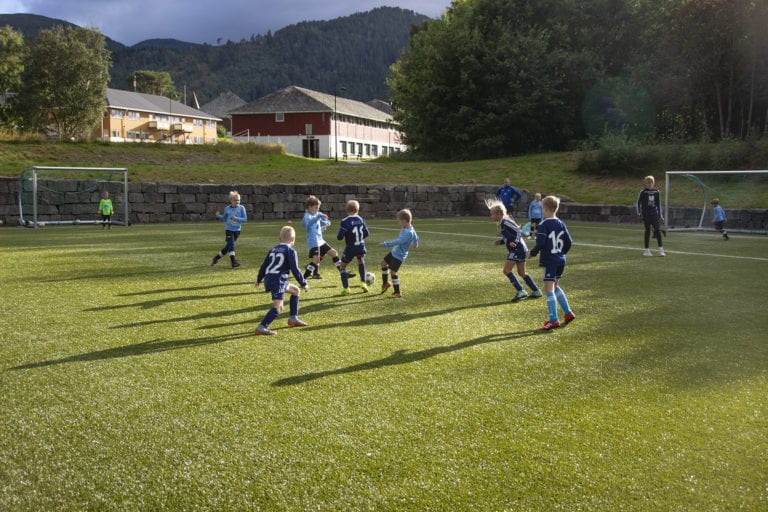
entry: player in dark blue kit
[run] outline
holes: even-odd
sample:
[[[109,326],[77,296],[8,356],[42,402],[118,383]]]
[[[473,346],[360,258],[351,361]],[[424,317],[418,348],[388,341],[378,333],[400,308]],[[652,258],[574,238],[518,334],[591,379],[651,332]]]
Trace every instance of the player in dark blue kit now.
[[[341,222],[339,231],[337,235],[337,240],[345,240],[345,247],[341,257],[341,262],[340,267],[342,287],[341,295],[347,295],[350,293],[349,286],[349,274],[346,268],[351,261],[356,258],[358,262],[358,270],[361,281],[361,288],[364,292],[368,292],[368,287],[365,282],[366,271],[365,262],[365,258],[366,251],[365,240],[370,234],[365,221],[358,215],[359,211],[359,203],[355,200],[347,201],[346,210],[347,215]]]
[[[660,223],[664,220],[661,211],[660,195],[659,190],[655,188],[655,180],[653,176],[646,176],[644,179],[644,187],[638,195],[637,204],[637,213],[643,219],[645,231],[644,232],[644,256],[652,256],[649,246],[651,229],[653,229],[653,234],[657,241],[659,256],[666,256],[663,246]]]
[[[295,230],[290,226],[285,226],[281,229],[279,237],[280,243],[271,249],[265,258],[257,274],[256,283],[258,289],[263,281],[265,290],[272,293],[273,307],[268,311],[255,331],[255,335],[275,335],[275,331],[270,330],[269,326],[278,316],[283,309],[285,292],[291,295],[289,301],[289,312],[288,327],[303,327],[308,325],[298,318],[300,290],[297,286],[288,282],[289,274],[293,275],[306,292],[308,288],[308,284],[298,266],[298,256],[293,247],[295,240]]]
[[[499,200],[492,199],[485,202],[489,209],[491,219],[498,223],[500,239],[494,240],[495,245],[504,245],[508,252],[504,267],[503,272],[517,291],[512,301],[517,302],[529,296],[513,272],[516,266],[518,273],[531,290],[531,297],[537,298],[543,295],[531,277],[526,273],[526,259],[528,250],[520,226],[510,218],[505,207]]]
[[[575,316],[571,309],[565,294],[559,285],[566,263],[566,255],[572,244],[572,239],[564,223],[556,217],[560,200],[554,196],[547,196],[542,201],[544,220],[537,228],[536,243],[535,247],[530,251],[529,256],[535,256],[540,253],[540,266],[544,268],[544,283],[549,317],[540,330],[548,331],[561,326],[558,318],[557,309],[558,303],[565,314],[562,325],[566,324],[574,320]]]
[[[522,198],[522,194],[516,187],[512,186],[509,178],[508,177],[504,179],[503,186],[499,188],[496,193],[496,197],[505,207],[507,211],[511,214],[515,203]]]

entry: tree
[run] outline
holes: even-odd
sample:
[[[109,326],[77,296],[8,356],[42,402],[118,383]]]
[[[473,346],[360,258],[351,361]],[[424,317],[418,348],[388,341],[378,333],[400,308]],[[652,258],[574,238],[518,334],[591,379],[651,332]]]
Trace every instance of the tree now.
[[[110,53],[106,50],[104,36],[96,30],[57,26],[51,29],[40,31],[38,38],[32,45],[26,61],[22,90],[19,95],[19,106],[27,130],[42,130],[52,127],[59,138],[76,139],[88,138],[104,113],[106,102],[106,90],[109,79]]]
[[[132,88],[137,92],[167,97],[178,100],[180,96],[174,85],[173,81],[169,72],[145,70],[139,70],[134,72],[132,79]]]
[[[10,104],[11,93],[17,93],[21,88],[21,78],[24,68],[24,61],[26,48],[22,34],[14,30],[9,26],[0,27],[0,91],[3,101],[0,105],[0,128],[13,129],[16,124]]]

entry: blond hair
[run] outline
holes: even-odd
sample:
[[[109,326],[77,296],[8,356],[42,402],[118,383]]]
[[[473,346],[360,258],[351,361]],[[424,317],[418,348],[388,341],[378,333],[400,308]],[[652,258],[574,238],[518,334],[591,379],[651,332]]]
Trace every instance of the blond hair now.
[[[554,214],[556,214],[559,208],[560,203],[560,199],[558,197],[550,195],[543,198],[542,201],[542,208]]]
[[[306,200],[305,203],[306,208],[309,208],[315,206],[320,206],[321,202],[319,198],[313,195],[309,195]]]
[[[240,195],[236,190],[232,190],[229,194],[229,200],[231,201],[235,198],[240,199]]]
[[[397,214],[397,219],[403,221],[410,223],[412,222],[412,216],[413,218],[411,211],[408,209],[401,209]]]
[[[346,212],[349,214],[357,214],[359,211],[360,205],[359,207],[359,202],[355,200],[349,200],[346,205]]]
[[[655,183],[655,179],[653,176],[649,175],[644,178],[644,182],[646,183],[650,183],[652,185],[656,184]]]
[[[714,198],[709,202],[713,205],[718,205],[720,202],[718,198]]]
[[[295,239],[295,229],[291,226],[283,226],[280,231],[279,238],[280,242],[285,243],[289,243]]]
[[[485,203],[487,207],[491,213],[495,213],[503,217],[507,217],[507,211],[505,205],[501,201],[496,198],[486,198]]]

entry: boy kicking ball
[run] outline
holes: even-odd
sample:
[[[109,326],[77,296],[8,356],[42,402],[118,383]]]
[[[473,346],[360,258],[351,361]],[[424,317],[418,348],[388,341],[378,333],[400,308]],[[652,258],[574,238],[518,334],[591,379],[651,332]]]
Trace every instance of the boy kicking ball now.
[[[559,199],[554,196],[547,196],[542,201],[544,220],[537,228],[536,241],[535,247],[529,252],[528,257],[535,256],[540,253],[540,266],[544,268],[544,286],[549,317],[540,330],[548,331],[569,323],[575,319],[565,294],[559,285],[566,263],[566,255],[572,244],[572,239],[565,224],[556,216],[559,206]],[[565,314],[562,324],[558,320],[557,308],[558,304]]]
[[[279,239],[280,243],[270,250],[264,260],[259,270],[255,284],[258,289],[264,281],[265,290],[271,292],[273,304],[255,331],[255,335],[275,335],[275,331],[269,329],[270,324],[276,319],[283,309],[285,292],[290,293],[288,327],[303,327],[308,325],[298,317],[300,288],[288,282],[289,274],[293,274],[305,292],[308,291],[308,284],[298,266],[298,257],[296,252],[293,248],[295,241],[295,229],[290,226],[284,226],[280,232]]]

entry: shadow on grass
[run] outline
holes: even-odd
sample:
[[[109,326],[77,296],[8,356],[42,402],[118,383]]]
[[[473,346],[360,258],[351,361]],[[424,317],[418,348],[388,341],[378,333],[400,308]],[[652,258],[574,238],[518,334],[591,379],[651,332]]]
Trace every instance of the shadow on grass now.
[[[274,381],[271,385],[277,387],[297,385],[330,376],[377,369],[385,367],[412,363],[440,355],[472,347],[481,344],[498,342],[538,335],[543,331],[535,330],[508,333],[493,334],[450,345],[446,345],[409,353],[406,349],[399,350],[384,358],[336,369],[293,376]]]
[[[218,336],[163,341],[153,340],[142,343],[118,347],[56,359],[31,363],[10,368],[12,370],[32,369],[66,363],[95,361],[107,359],[128,357],[179,349],[196,347],[244,338],[249,338],[253,336],[253,330]]]
[[[189,301],[193,301],[230,298],[250,295],[254,292],[236,292],[224,294],[183,296],[176,296],[128,304],[111,305],[89,308],[82,310],[85,312],[93,312],[131,308],[137,307],[143,309],[149,309],[161,306],[167,304]]]

